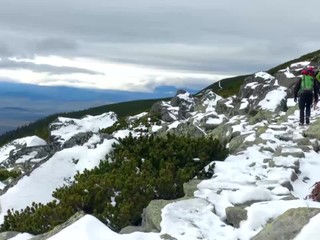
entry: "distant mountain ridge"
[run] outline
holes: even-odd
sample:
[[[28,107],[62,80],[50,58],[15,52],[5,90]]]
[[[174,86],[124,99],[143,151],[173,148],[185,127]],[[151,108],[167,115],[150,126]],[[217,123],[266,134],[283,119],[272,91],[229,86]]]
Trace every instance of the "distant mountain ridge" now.
[[[109,90],[87,89],[65,87],[50,87],[1,81],[0,78],[0,95],[2,100],[0,103],[0,135],[7,131],[16,129],[18,127],[55,113],[75,111],[113,103],[144,99],[154,99],[171,96],[176,92],[177,88],[170,86],[159,86],[152,92],[136,92]],[[189,89],[190,92],[195,92],[197,90]]]

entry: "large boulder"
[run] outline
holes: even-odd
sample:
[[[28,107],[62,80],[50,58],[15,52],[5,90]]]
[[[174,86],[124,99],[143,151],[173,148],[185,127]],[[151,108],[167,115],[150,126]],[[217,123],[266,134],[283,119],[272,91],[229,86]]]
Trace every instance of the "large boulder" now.
[[[129,234],[135,232],[144,232],[144,228],[141,226],[128,226],[126,227],[122,229],[121,229],[119,233],[122,234]]]
[[[316,208],[297,208],[293,209],[290,209],[278,217],[272,222],[268,224],[255,236],[250,240],[290,240],[295,238],[299,233],[304,226],[308,223],[311,218],[320,213],[320,209]]]
[[[194,193],[197,189],[198,190],[197,186],[202,180],[193,179],[191,180],[190,181],[183,184],[183,189],[185,196],[186,197],[190,197],[190,198],[194,197]]]
[[[223,98],[210,90],[207,90],[203,95],[200,100],[200,104],[196,104],[195,110],[199,112],[208,112],[214,110],[219,100],[222,100]]]
[[[64,149],[67,148],[71,148],[78,145],[81,146],[85,144],[93,135],[93,132],[80,132],[73,136],[63,144],[62,148]]]
[[[246,78],[243,83],[237,96],[232,98],[228,100],[219,101],[217,107],[217,111],[218,113],[222,112],[231,116],[248,114],[253,115],[262,110],[271,112],[275,113],[287,110],[287,88],[279,85],[278,81],[276,78],[265,72],[259,72]]]
[[[172,99],[171,101],[167,102],[164,101],[155,103],[151,108],[150,113],[151,115],[156,116],[160,118],[164,121],[167,122],[171,122],[177,120],[181,120],[189,118],[191,115],[190,113],[195,111],[196,102],[197,100],[189,93],[183,90],[178,90],[176,94]]]
[[[227,207],[226,210],[226,216],[227,222],[233,226],[233,227],[238,228],[240,227],[240,222],[247,219],[247,210],[241,207]]]
[[[86,215],[83,211],[79,211],[69,219],[69,220],[62,224],[57,226],[52,230],[46,233],[39,235],[36,236],[30,239],[31,240],[45,240],[55,235],[61,231],[74,223]]]
[[[178,201],[176,200],[165,200],[159,199],[161,200],[152,200],[144,211],[143,214],[143,220],[142,225],[146,233],[147,232],[160,232],[161,230],[160,224],[162,219],[161,217],[162,209],[167,205],[173,202]]]
[[[189,122],[184,123],[180,123],[176,128],[173,128],[167,131],[170,133],[180,136],[191,136],[197,138],[205,136],[206,134],[204,130],[192,123],[188,121]]]
[[[213,137],[211,138],[216,139],[223,143],[227,143],[231,140],[232,136],[233,129],[231,124],[222,124],[216,128],[209,133],[208,136]]]
[[[0,240],[6,240],[16,237],[19,233],[20,232],[16,232],[12,231],[10,232],[1,232],[0,235]]]

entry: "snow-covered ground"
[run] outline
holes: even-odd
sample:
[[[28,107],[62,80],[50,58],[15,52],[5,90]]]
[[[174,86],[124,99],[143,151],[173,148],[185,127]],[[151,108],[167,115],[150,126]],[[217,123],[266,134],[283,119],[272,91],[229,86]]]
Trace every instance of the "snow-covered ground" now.
[[[62,117],[58,118],[57,122],[51,124],[50,127],[52,129],[51,135],[57,138],[59,142],[63,143],[68,140],[73,136],[78,133],[91,131],[92,132],[97,132],[101,129],[109,127],[113,125],[117,121],[117,117],[115,113],[109,112],[110,113],[105,113],[101,115],[95,116],[87,116],[81,119],[74,119]]]
[[[235,155],[231,155],[223,162],[215,161],[215,173],[213,178],[199,182],[193,198],[175,202],[166,206],[162,211],[161,233],[144,233],[138,232],[122,235],[114,232],[91,215],[85,216],[49,239],[53,240],[72,239],[87,239],[98,240],[102,239],[123,240],[155,240],[162,239],[167,234],[177,240],[249,240],[261,230],[270,220],[279,216],[290,208],[307,207],[320,208],[320,203],[305,199],[314,183],[320,180],[320,167],[319,154],[312,149],[305,151],[295,142],[299,139],[304,138],[303,133],[307,126],[299,127],[298,122],[299,112],[295,111],[293,115],[289,116],[287,121],[280,124],[270,124],[265,120],[251,126],[245,116],[236,116],[228,121],[234,124],[231,130],[246,136],[244,142],[248,143],[248,147]],[[1,219],[8,208],[20,209],[30,205],[32,201],[45,203],[53,199],[51,194],[54,189],[64,183],[66,178],[72,177],[78,171],[95,167],[104,156],[111,148],[111,144],[116,140],[105,140],[101,143],[100,138],[95,134],[87,144],[63,150],[57,153],[49,160],[20,181],[6,193],[0,197],[1,207]],[[234,228],[226,223],[226,207],[243,205],[247,213],[247,219],[240,222],[240,228]],[[217,124],[224,119],[224,115],[219,115],[215,112],[216,98],[205,103],[206,111],[192,115],[195,123],[199,123],[204,116],[208,119],[207,123]],[[312,218],[309,224],[305,226],[295,240],[318,239],[320,232],[318,225],[320,218],[320,214]],[[264,109],[274,110],[286,93],[283,88],[268,93],[265,100],[259,105]],[[121,130],[114,133],[114,137],[119,138],[126,136],[133,131]],[[312,112],[311,123],[320,117],[320,108]],[[270,75],[261,72],[255,75],[267,80],[270,79]],[[66,139],[69,133],[65,129],[58,132],[62,138]],[[258,137],[256,131],[258,127],[263,127],[267,130]],[[292,178],[298,165],[301,172],[296,180]],[[13,239],[31,239],[30,235],[19,235]],[[179,127],[180,121],[174,121],[168,129]],[[278,137],[284,135],[288,136],[290,140],[285,141]],[[288,99],[289,107],[296,104],[290,99]],[[253,143],[259,137],[264,141],[260,143]],[[156,131],[161,128],[153,126],[151,130]],[[184,99],[189,99],[188,95],[180,95]],[[217,118],[207,118],[211,114]],[[292,186],[291,191],[288,186]]]
[[[263,146],[275,149],[282,147],[285,154],[291,151],[294,153],[300,150],[293,141],[280,141],[276,135],[292,133],[293,139],[302,138],[302,132],[307,127],[297,127],[298,117],[298,110],[287,121],[280,125],[271,124],[265,134],[266,144],[259,144],[251,146],[239,154],[230,156],[223,162],[216,162],[215,174],[212,179],[202,181],[198,186],[194,199],[181,201],[167,205],[162,211],[161,231],[159,234],[151,233],[144,234],[140,239],[158,239],[163,234],[169,234],[178,240],[209,239],[248,240],[260,231],[269,220],[275,218],[291,208],[304,207],[313,207],[320,208],[320,203],[304,200],[305,196],[310,192],[310,188],[319,178],[320,167],[319,154],[311,150],[305,154],[305,158],[301,159],[292,156],[282,157],[275,157],[272,152],[259,150]],[[231,227],[225,223],[227,207],[253,200],[260,201],[246,208],[248,215],[247,220],[241,222],[239,229]],[[319,232],[316,226],[319,216],[315,216],[303,230],[297,239],[317,239],[311,237],[318,236]],[[242,133],[250,132],[257,126],[265,123],[257,124],[251,127],[242,117],[238,117],[241,121],[238,127],[234,125],[234,131],[241,129]],[[296,181],[292,182],[291,177],[294,169],[290,168],[297,159],[300,163],[300,169],[302,173]],[[123,240],[128,239],[136,239],[135,234],[121,235],[110,232],[107,238]],[[294,189],[291,193],[287,188],[281,185],[286,181],[291,183]],[[280,200],[291,194],[299,199],[294,200]],[[273,158],[276,166],[269,167],[266,161]],[[312,112],[312,120],[320,116],[320,111]],[[70,228],[70,233],[69,237],[76,238],[76,232],[72,233]],[[310,181],[303,181],[304,176],[308,176]]]
[[[44,145],[48,144],[44,140],[36,136],[29,136],[31,137],[26,137],[18,139],[17,139],[6,145],[0,148],[0,163],[7,159],[8,158],[11,151],[14,150],[18,149],[23,146],[26,147],[31,147]]]

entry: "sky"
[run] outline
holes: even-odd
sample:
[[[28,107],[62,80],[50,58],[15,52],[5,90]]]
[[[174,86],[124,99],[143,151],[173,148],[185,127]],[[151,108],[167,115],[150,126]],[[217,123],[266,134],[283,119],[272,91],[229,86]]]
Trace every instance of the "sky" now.
[[[172,86],[200,89],[222,78],[264,70],[320,48],[320,33],[317,29],[320,24],[320,19],[315,9],[320,9],[320,2],[316,0],[272,0],[268,1],[246,0],[196,0],[119,0],[115,1],[93,0],[53,0],[14,0],[6,1],[2,0],[0,11],[0,77],[13,82],[34,84],[46,86],[65,86],[130,91],[151,92],[159,86]]]

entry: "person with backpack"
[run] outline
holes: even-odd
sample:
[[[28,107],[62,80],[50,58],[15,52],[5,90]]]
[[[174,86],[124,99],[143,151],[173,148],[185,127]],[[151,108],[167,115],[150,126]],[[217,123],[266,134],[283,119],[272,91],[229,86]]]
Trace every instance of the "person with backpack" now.
[[[308,125],[310,123],[311,107],[314,98],[315,104],[317,104],[319,91],[318,81],[315,80],[314,72],[313,68],[309,67],[305,70],[302,70],[302,77],[296,84],[294,90],[294,101],[297,102],[297,98],[299,94],[299,96],[300,121],[299,125],[304,125],[304,121]]]
[[[318,71],[315,75],[318,82],[319,84],[320,82],[320,71]]]

